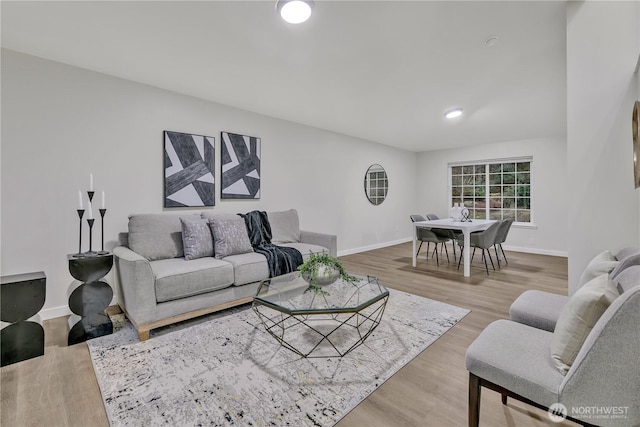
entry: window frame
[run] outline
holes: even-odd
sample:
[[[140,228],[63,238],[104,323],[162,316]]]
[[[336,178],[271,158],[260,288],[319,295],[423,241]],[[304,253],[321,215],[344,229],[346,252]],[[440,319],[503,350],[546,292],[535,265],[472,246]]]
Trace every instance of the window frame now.
[[[474,167],[473,177],[478,175],[476,166],[484,166],[484,198],[485,203],[484,212],[484,218],[491,219],[491,193],[490,189],[491,185],[490,165],[510,163],[529,163],[529,210],[529,222],[514,221],[513,225],[522,228],[537,228],[534,221],[534,205],[533,201],[534,189],[534,182],[533,177],[535,173],[534,166],[533,156],[521,156],[517,157],[499,158],[489,159],[451,162],[447,162],[447,204],[448,208],[452,208],[453,198],[453,167]],[[517,187],[518,184],[516,175],[514,185],[516,194],[514,194],[514,213],[516,219],[517,217],[518,206]],[[462,189],[463,193],[459,196],[460,202],[463,203],[465,197],[464,192],[465,185],[462,182]],[[501,205],[500,209],[503,219],[505,208]],[[500,174],[504,177],[505,172],[501,170]],[[475,194],[466,196],[477,198]],[[502,181],[500,186],[505,186]],[[514,170],[514,175],[518,173]],[[503,200],[505,196],[501,196]]]

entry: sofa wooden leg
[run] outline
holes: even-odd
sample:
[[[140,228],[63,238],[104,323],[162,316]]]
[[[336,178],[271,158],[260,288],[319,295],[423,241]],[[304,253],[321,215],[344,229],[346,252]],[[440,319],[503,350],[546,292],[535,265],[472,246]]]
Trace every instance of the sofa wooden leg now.
[[[146,329],[138,329],[137,332],[138,332],[139,340],[141,341],[145,341],[149,339],[150,337],[150,330]]]
[[[469,375],[469,396],[468,419],[468,423],[469,427],[478,427],[479,425],[480,406],[481,390],[480,382],[478,377],[471,373]]]

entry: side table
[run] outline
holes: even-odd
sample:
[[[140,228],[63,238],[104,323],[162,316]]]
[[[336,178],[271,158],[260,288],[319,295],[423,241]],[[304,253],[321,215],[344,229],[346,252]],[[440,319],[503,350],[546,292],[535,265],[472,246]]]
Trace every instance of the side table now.
[[[4,276],[0,277],[0,298],[1,302],[0,320],[9,324],[0,331],[1,366],[4,366],[43,355],[44,351],[44,331],[38,313],[45,303],[46,289],[46,277],[44,272],[33,273]]]
[[[82,257],[76,257],[72,254],[68,255],[69,271],[74,278],[81,282],[79,285],[71,285],[69,299],[69,308],[73,313],[69,319],[70,330],[68,337],[68,346],[90,339],[113,333],[113,326],[111,321],[104,311],[110,303],[113,297],[113,291],[109,284],[101,280],[111,269],[113,265],[113,253],[109,253]]]

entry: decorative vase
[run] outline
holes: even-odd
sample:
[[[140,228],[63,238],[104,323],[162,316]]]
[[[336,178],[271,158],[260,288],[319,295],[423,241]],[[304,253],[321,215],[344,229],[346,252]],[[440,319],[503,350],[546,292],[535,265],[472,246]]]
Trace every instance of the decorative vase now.
[[[455,206],[450,208],[449,213],[454,222],[459,222],[461,221],[462,213],[462,209],[459,204],[460,203],[456,203],[453,205]]]
[[[340,272],[332,266],[318,265],[315,279],[312,278],[310,273],[306,272],[302,274],[303,279],[311,285],[320,286],[324,286],[329,285],[335,282],[340,276]]]

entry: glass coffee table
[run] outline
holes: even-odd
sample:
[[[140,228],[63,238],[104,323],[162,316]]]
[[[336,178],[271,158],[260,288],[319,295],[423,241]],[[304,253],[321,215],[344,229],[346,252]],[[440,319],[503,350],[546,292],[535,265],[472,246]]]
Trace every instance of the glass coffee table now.
[[[308,283],[301,277],[299,271],[285,275],[276,277],[262,282],[253,301],[252,307],[267,331],[271,335],[285,347],[303,357],[342,357],[363,343],[379,324],[385,309],[389,296],[388,290],[375,277],[354,276],[359,279],[352,284],[339,279],[331,285],[320,287],[321,291],[316,291],[310,288]]]

